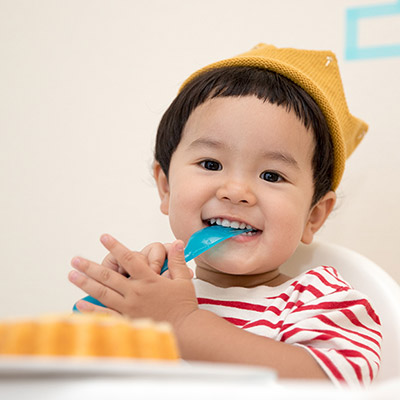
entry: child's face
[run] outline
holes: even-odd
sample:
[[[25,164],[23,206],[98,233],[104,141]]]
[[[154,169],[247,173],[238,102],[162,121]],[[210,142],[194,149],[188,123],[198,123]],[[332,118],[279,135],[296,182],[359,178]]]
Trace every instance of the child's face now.
[[[155,166],[155,174],[161,198],[161,211],[169,215],[171,228],[176,237],[186,242],[194,232],[209,225],[211,220],[217,219],[226,220],[236,226],[243,223],[256,229],[255,233],[237,236],[218,245],[196,259],[197,267],[237,275],[257,274],[275,270],[292,255],[300,241],[311,242],[313,234],[320,226],[315,225],[315,206],[310,210],[313,193],[313,180],[312,161],[314,146],[313,132],[305,128],[292,111],[288,113],[285,108],[262,101],[253,96],[239,98],[229,97],[209,100],[194,110],[187,122],[180,142],[172,157],[168,181],[159,166]]]

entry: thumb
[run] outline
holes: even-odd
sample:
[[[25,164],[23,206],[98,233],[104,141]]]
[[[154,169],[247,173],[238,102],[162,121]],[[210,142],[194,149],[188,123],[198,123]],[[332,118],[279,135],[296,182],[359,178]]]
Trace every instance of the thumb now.
[[[184,244],[181,240],[177,240],[172,244],[170,249],[168,253],[168,266],[172,279],[191,279],[193,275],[191,270],[187,266],[184,255]]]

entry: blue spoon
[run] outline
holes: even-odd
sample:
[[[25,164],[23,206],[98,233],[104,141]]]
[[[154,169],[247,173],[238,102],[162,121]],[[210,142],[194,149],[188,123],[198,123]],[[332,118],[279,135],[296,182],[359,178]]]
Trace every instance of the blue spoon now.
[[[185,261],[187,262],[195,258],[204,252],[208,250],[219,243],[225,240],[245,232],[251,231],[248,229],[237,229],[228,227],[224,227],[219,225],[214,225],[202,229],[194,233],[189,239],[186,247],[184,252],[185,254]],[[166,259],[162,268],[160,274],[163,274],[168,268],[168,260]]]
[[[186,247],[184,251],[185,255],[185,261],[187,262],[197,257],[204,252],[221,242],[225,240],[251,230],[249,229],[237,229],[218,225],[214,225],[202,229],[194,233],[189,239]],[[87,296],[82,299],[93,304],[105,307],[102,303],[90,296]],[[166,259],[160,273],[163,274],[168,268],[168,260]],[[75,304],[73,308],[73,312],[79,312]]]

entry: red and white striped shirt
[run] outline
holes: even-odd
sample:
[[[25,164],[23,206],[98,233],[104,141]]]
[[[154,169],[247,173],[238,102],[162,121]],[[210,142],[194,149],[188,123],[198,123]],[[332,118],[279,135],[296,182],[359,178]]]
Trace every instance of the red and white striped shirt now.
[[[365,385],[371,382],[378,372],[380,363],[380,346],[382,338],[379,319],[366,297],[346,283],[334,268],[322,266],[310,270],[283,284],[276,287],[260,286],[253,288],[232,287],[227,288],[216,287],[198,279],[193,279],[200,308],[211,311],[235,325],[250,332],[290,344],[301,346],[308,350],[335,384]]]

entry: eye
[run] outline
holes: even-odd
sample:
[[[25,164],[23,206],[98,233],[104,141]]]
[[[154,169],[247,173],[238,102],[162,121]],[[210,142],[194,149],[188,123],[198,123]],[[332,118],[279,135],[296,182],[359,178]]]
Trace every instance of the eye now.
[[[283,177],[278,173],[271,171],[265,171],[261,173],[260,178],[264,180],[272,183],[279,182],[283,181]]]
[[[214,171],[218,171],[222,170],[222,166],[219,162],[212,160],[205,160],[199,163],[204,168],[208,170]]]

